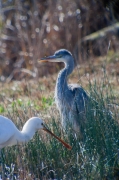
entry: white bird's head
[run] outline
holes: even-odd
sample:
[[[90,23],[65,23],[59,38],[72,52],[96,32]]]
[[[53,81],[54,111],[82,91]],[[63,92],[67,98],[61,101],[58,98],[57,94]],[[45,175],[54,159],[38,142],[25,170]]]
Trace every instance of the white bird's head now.
[[[38,61],[43,62],[62,62],[66,63],[72,59],[73,58],[72,55],[68,50],[64,49],[61,49],[57,51],[53,54],[55,55],[53,55],[39,59],[41,60]]]
[[[26,132],[30,131],[31,133],[31,129],[34,129],[34,131],[40,130],[41,129],[45,131],[56,138],[57,139],[63,144],[66,148],[71,149],[71,146],[66,143],[61,139],[58,137],[48,129],[42,119],[41,119],[37,117],[33,117],[29,119],[25,124],[22,130],[22,132]]]
[[[43,124],[44,124],[42,119],[41,119],[38,117],[33,117],[29,119],[24,125],[22,131],[24,132],[29,130],[27,129],[31,129],[31,128],[35,130],[36,131],[40,129],[43,129]]]

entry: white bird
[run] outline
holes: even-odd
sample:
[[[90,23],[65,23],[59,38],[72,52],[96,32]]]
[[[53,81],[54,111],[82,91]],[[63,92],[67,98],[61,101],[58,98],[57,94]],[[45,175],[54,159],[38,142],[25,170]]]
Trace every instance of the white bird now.
[[[60,141],[66,148],[71,149],[71,146],[66,143],[61,139],[54,134],[45,126],[43,120],[37,117],[33,117],[28,120],[24,125],[22,131],[19,131],[15,125],[11,120],[6,117],[0,115],[0,149],[1,149],[7,146],[11,146],[19,144],[26,143],[33,138],[34,135],[37,130],[42,129],[50,134]]]
[[[1,155],[1,149],[7,146],[12,146],[14,145],[27,143],[30,139],[32,139],[34,135],[37,130],[42,129],[50,134],[60,141],[66,148],[71,149],[71,146],[66,143],[61,139],[54,134],[45,126],[43,121],[39,118],[37,117],[33,117],[28,120],[24,125],[22,131],[19,131],[15,125],[11,120],[6,117],[0,115],[0,157]],[[2,160],[1,158],[2,175],[3,180],[4,178],[4,170]]]

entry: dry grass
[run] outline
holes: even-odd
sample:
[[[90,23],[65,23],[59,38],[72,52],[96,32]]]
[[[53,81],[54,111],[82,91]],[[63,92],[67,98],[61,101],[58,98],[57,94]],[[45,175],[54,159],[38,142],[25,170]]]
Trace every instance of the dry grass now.
[[[54,90],[57,74],[52,75],[48,74],[46,77],[40,78],[36,78],[29,80],[15,81],[7,83],[0,83],[0,99],[2,103],[0,105],[0,113],[12,119],[20,129],[28,118],[35,115],[42,117],[52,131],[72,145],[72,151],[68,151],[60,144],[49,136],[41,132],[36,134],[32,141],[31,141],[25,146],[17,146],[3,149],[3,159],[6,166],[5,169],[6,177],[15,178],[15,176],[20,179],[40,179],[45,180],[57,178],[58,179],[86,179],[84,178],[94,179],[98,177],[98,179],[103,179],[106,177],[115,177],[118,172],[118,151],[117,153],[118,145],[111,139],[118,139],[118,125],[115,125],[115,121],[106,119],[107,115],[103,114],[103,111],[98,112],[95,118],[89,113],[87,128],[87,139],[85,143],[80,141],[80,136],[76,135],[70,128],[65,134],[62,130],[59,114],[54,103]],[[69,79],[69,83],[78,83],[84,87],[97,101],[100,107],[100,110],[105,108],[111,109],[115,114],[116,121],[118,121],[118,105],[116,108],[108,107],[108,103],[118,104],[118,90],[119,86],[118,79],[118,71],[117,67],[118,61],[118,53],[108,52],[107,56],[89,60],[89,62],[75,68]],[[107,125],[110,129],[108,136],[106,133]],[[116,131],[117,135],[110,134]],[[99,130],[101,125],[102,123],[101,131]],[[109,88],[111,83],[112,89]],[[89,131],[92,127],[93,131]],[[15,164],[15,169],[12,164]],[[91,105],[95,107],[95,104]],[[96,143],[98,138],[98,144]],[[109,154],[110,147],[111,149]]]

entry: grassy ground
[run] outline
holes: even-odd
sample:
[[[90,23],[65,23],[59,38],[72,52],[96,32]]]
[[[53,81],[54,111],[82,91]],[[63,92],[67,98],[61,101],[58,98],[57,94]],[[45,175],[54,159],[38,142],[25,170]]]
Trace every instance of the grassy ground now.
[[[81,141],[80,135],[72,131],[71,126],[65,133],[63,130],[60,123],[60,118],[54,102],[54,90],[57,74],[54,75],[32,80],[23,80],[20,82],[13,82],[0,84],[0,114],[4,115],[12,119],[20,130],[26,120],[33,116],[38,116],[43,118],[49,128],[57,135],[61,137],[72,146],[72,150],[70,152],[56,140],[41,131],[36,133],[35,138],[27,144],[23,146],[6,147],[2,151],[2,158],[4,165],[6,178],[15,179],[25,179],[29,180],[34,179],[41,179],[39,180],[52,179],[74,180],[83,179],[118,179],[119,173],[119,144],[118,105],[118,91],[119,87],[118,76],[119,53],[108,52],[108,56],[95,59],[92,58],[89,62],[77,67],[71,76],[69,82],[78,83],[82,85],[85,88],[92,98],[90,105],[90,109],[87,109],[87,123],[84,130],[85,141]],[[113,117],[109,114],[111,109]]]

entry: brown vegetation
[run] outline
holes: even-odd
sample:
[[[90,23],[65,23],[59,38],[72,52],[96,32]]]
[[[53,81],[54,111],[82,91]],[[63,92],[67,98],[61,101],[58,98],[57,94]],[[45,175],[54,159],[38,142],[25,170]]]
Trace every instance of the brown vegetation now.
[[[93,42],[95,43],[85,41],[81,42],[81,39],[88,35],[101,29],[112,24],[112,17],[110,11],[107,11],[99,1],[88,0],[82,1],[77,0],[73,1],[69,0],[63,1],[64,0],[57,1],[53,0],[33,1],[22,0],[24,1],[10,1],[9,3],[4,1],[2,5],[1,21],[0,30],[1,28],[0,43],[0,71],[1,81],[4,81],[8,76],[10,80],[15,79],[20,80],[26,77],[37,77],[49,74],[57,71],[60,66],[55,64],[49,65],[47,67],[39,65],[37,61],[40,57],[51,54],[56,50],[61,48],[65,48],[71,51],[74,55],[77,62],[81,62],[86,61],[95,55],[103,55],[107,53],[109,42],[112,39],[114,47],[117,45],[117,40],[115,34],[113,34],[106,36],[101,40]],[[105,45],[101,48],[103,43]],[[112,47],[114,50],[117,49]]]

